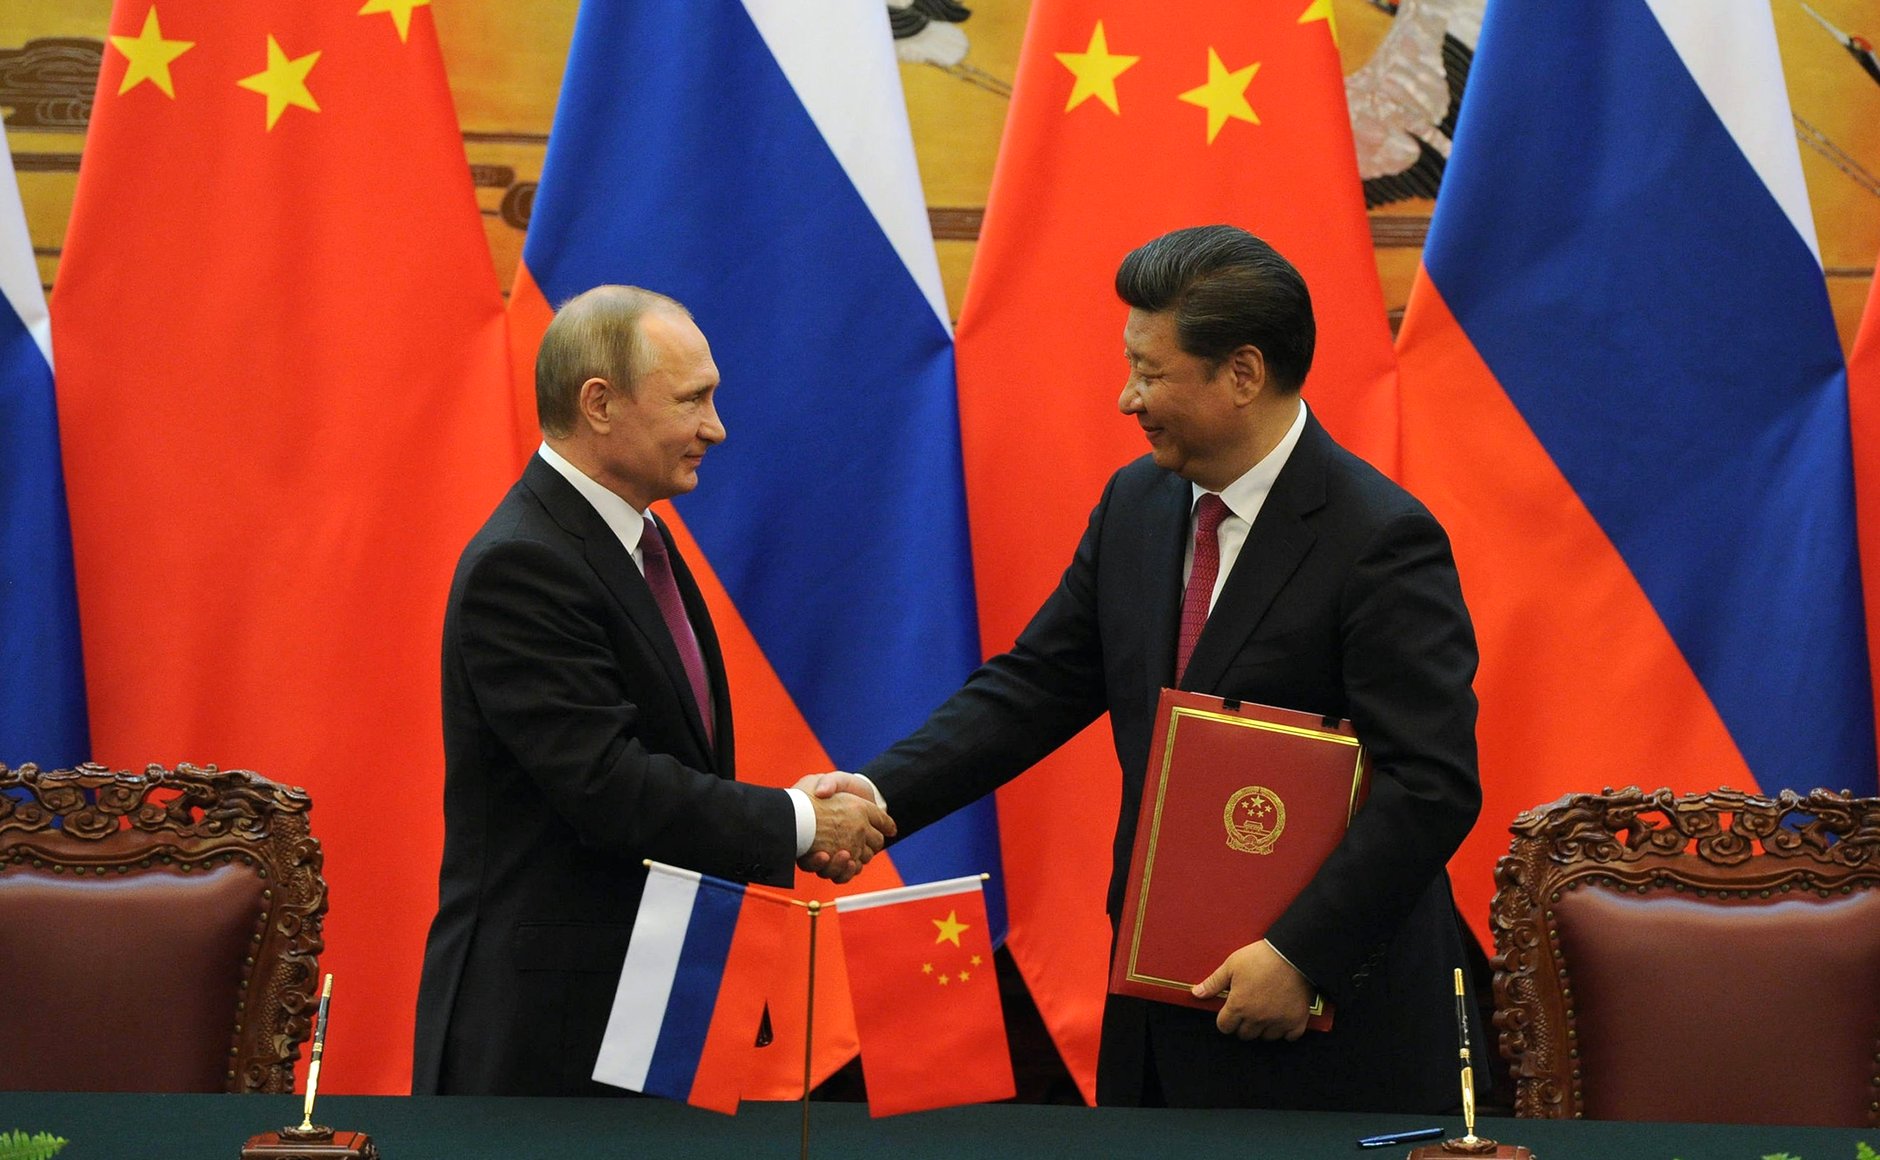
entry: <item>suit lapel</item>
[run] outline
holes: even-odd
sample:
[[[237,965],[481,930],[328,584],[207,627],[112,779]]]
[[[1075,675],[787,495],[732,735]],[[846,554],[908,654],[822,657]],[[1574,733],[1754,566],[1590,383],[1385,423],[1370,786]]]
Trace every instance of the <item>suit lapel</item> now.
[[[1152,690],[1174,684],[1174,667],[1182,597],[1182,569],[1192,505],[1192,488],[1186,480],[1167,473],[1149,496],[1141,523],[1143,571],[1140,590],[1146,594],[1142,624],[1146,635],[1145,651]]]
[[[1328,436],[1310,415],[1299,441],[1262,506],[1198,640],[1180,687],[1202,692],[1216,685],[1233,659],[1255,633],[1276,596],[1298,568],[1317,537],[1306,518],[1325,503],[1325,474]]]
[[[667,626],[642,572],[607,524],[579,492],[536,454],[525,469],[524,480],[558,524],[581,543],[585,560],[643,638],[648,641],[681,702],[689,707],[688,724],[701,753],[715,756],[707,743],[701,714],[692,697],[690,681]],[[705,634],[696,627],[700,619],[690,606],[697,592],[688,572],[681,588],[703,650]],[[714,683],[721,666],[715,636],[705,658]],[[668,547],[678,571],[677,554],[668,539]]]

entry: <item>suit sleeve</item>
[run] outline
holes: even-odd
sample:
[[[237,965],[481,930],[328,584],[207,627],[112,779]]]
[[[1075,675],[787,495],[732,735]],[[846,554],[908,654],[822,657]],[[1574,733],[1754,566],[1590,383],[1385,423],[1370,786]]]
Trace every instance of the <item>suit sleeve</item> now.
[[[1446,535],[1432,517],[1419,509],[1386,522],[1363,549],[1340,595],[1343,679],[1351,719],[1373,762],[1371,792],[1345,837],[1297,900],[1267,933],[1272,943],[1336,1002],[1386,946],[1468,833],[1481,807],[1474,734],[1477,703],[1471,688],[1478,654]]]
[[[1093,512],[1072,561],[1057,586],[1008,651],[989,660],[916,731],[862,768],[879,789],[902,837],[993,791],[1065,743],[1104,712],[1103,662],[1096,618],[1096,573],[1104,520],[1114,486],[1114,480]]]
[[[647,739],[684,726],[650,719],[649,704],[678,704],[650,649],[643,658],[619,657],[605,630],[611,597],[547,545],[526,539],[497,543],[474,562],[462,588],[456,632],[468,679],[486,726],[584,844],[631,858],[647,857],[726,877],[788,885],[793,881],[794,811],[784,790],[744,784],[691,768]]]

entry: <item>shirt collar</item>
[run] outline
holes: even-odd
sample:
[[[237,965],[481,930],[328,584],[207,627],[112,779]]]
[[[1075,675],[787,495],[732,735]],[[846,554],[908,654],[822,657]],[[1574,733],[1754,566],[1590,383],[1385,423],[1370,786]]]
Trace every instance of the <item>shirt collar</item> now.
[[[1301,438],[1307,417],[1307,409],[1302,399],[1298,403],[1298,411],[1290,427],[1276,446],[1254,466],[1218,493],[1232,514],[1249,523],[1259,510],[1277,478]],[[1196,484],[1191,484],[1191,507],[1207,490]]]
[[[618,495],[591,478],[559,454],[544,441],[538,449],[538,456],[567,480],[589,503],[613,532],[630,555],[637,553],[646,517]]]

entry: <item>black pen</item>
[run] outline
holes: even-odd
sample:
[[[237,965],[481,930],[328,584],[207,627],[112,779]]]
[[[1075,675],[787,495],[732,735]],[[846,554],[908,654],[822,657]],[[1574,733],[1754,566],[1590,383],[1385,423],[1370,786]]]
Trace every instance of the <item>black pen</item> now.
[[[1420,1140],[1431,1139],[1441,1136],[1445,1130],[1440,1126],[1407,1130],[1362,1138],[1357,1141],[1358,1146],[1364,1148],[1386,1147]]]

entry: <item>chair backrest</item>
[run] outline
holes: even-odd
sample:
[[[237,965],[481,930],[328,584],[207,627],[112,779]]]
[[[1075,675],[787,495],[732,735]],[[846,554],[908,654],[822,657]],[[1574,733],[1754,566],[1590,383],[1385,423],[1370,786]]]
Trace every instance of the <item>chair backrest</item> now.
[[[1880,800],[1816,791],[1804,797],[1785,790],[1776,800],[1729,790],[1684,796],[1631,789],[1568,796],[1517,817],[1510,853],[1498,863],[1493,905],[1495,1024],[1515,1081],[1518,1116],[1880,1127]]]
[[[114,773],[98,765],[42,772],[30,764],[14,770],[0,764],[0,1090],[291,1092],[299,1046],[310,1036],[326,901],[321,850],[309,830],[309,796],[249,772],[190,767]]]

